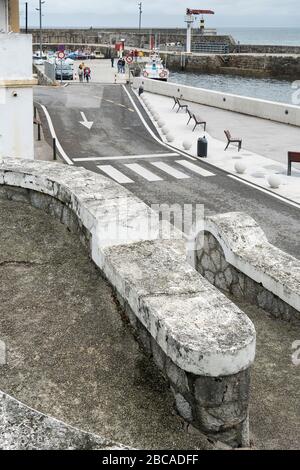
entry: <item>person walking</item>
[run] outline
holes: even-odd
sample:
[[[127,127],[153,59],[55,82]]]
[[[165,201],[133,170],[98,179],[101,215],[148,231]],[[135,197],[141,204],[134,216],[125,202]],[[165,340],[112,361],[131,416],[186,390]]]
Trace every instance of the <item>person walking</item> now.
[[[84,71],[82,67],[82,64],[80,64],[78,68],[78,74],[79,80],[82,84],[84,76]]]
[[[122,58],[120,57],[117,63],[118,71],[118,73],[122,73]]]
[[[85,67],[84,70],[84,77],[87,83],[89,83],[89,82],[91,78],[91,69],[89,67]]]
[[[125,73],[125,69],[126,63],[124,58],[122,58],[121,61],[121,71],[124,75]]]
[[[114,67],[114,63],[115,57],[113,56],[111,56],[111,65],[113,69]]]

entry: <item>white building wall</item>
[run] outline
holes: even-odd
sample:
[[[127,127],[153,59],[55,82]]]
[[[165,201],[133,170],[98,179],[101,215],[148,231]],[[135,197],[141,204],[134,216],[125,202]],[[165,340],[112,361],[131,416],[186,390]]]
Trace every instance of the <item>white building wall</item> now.
[[[32,58],[32,36],[12,33],[10,34],[0,33],[0,54],[2,66],[0,69],[0,157],[14,157],[32,159],[34,158],[33,119],[33,101]]]

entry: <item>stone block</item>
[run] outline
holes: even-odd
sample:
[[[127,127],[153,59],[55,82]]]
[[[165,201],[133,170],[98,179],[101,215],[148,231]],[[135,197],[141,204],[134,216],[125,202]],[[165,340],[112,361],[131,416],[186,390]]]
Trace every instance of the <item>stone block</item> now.
[[[232,376],[215,378],[207,377],[199,377],[195,380],[194,389],[195,398],[199,404],[208,407],[212,407],[216,405],[221,405],[225,403],[234,402],[245,401],[249,400],[250,380],[250,370],[248,369]]]
[[[191,422],[193,421],[193,415],[191,406],[184,397],[180,394],[176,394],[175,396],[176,406],[178,412],[186,421]]]
[[[188,381],[186,373],[181,369],[174,364],[172,360],[167,357],[165,366],[165,370],[166,374],[172,385],[175,391],[182,393],[180,394],[185,394],[190,393]]]

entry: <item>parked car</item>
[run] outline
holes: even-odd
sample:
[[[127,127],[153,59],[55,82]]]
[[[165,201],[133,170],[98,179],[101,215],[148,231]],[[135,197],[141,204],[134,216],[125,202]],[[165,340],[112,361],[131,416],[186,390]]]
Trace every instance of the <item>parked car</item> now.
[[[74,79],[74,75],[73,64],[72,64],[65,62],[64,61],[62,65],[59,61],[59,63],[56,63],[56,68],[55,73],[56,71],[56,79],[59,80],[72,80]]]

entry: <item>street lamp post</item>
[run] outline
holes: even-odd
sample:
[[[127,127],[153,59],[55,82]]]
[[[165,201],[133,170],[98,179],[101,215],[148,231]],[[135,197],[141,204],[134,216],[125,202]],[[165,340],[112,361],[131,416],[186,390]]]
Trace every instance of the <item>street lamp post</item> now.
[[[142,20],[142,2],[141,2],[138,4],[139,8],[139,31],[141,30]]]
[[[43,54],[43,49],[42,32],[42,5],[45,4],[45,1],[39,0],[39,8],[36,8],[37,11],[39,11],[39,15],[40,31],[40,58],[42,58]]]
[[[25,29],[27,35],[28,33],[28,2],[26,2],[25,5]]]

